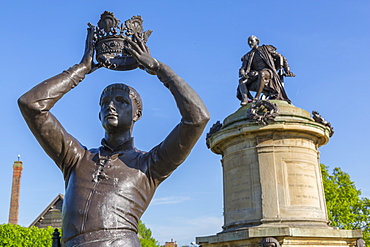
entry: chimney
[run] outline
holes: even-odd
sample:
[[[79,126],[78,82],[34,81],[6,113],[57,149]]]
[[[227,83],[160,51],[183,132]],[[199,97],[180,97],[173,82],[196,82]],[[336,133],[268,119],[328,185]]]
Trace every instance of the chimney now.
[[[171,237],[171,242],[165,242],[165,243],[164,247],[177,247],[178,246],[176,242],[175,243]]]
[[[12,185],[11,198],[10,205],[9,218],[8,223],[13,224],[18,224],[18,216],[19,202],[20,196],[19,198],[20,191],[20,187],[21,173],[23,168],[22,163],[22,161],[19,161],[20,155],[18,155],[18,161],[15,161],[13,165],[13,176]]]

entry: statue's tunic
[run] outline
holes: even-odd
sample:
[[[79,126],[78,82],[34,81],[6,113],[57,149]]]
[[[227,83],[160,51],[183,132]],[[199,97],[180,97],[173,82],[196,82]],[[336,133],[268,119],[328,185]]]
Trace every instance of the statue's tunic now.
[[[123,232],[136,234],[138,221],[148,206],[158,185],[174,170],[177,166],[162,166],[166,160],[160,149],[162,145],[159,145],[147,153],[136,150],[132,144],[132,139],[126,142],[115,150],[110,150],[103,140],[103,146],[98,149],[87,150],[77,143],[71,143],[66,155],[65,160],[60,166],[64,174],[66,186],[66,194],[63,207],[63,238],[66,246],[73,246],[81,241],[82,237],[85,244],[92,238],[96,240],[96,234],[100,235],[98,239],[106,241],[119,239],[119,235]],[[103,179],[98,176],[100,166],[104,175]],[[89,235],[93,232],[93,236]]]

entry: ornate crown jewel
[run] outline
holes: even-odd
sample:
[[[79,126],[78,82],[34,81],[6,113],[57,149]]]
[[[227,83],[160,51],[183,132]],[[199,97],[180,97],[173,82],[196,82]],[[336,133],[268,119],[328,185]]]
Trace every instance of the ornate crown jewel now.
[[[120,25],[120,21],[114,17],[112,12],[105,11],[101,16],[95,31],[95,42],[96,58],[100,65],[113,70],[129,70],[137,68],[138,64],[135,58],[125,51],[125,48],[129,46],[127,39],[135,40],[140,38],[145,44],[153,30],[149,30],[144,33],[142,25],[143,21],[141,16],[134,16]]]

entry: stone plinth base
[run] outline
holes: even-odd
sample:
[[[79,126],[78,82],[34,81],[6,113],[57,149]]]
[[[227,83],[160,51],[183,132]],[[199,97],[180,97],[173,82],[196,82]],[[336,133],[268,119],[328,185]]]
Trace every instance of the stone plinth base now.
[[[214,153],[222,155],[223,178],[224,184],[224,220],[223,231],[213,236],[201,237],[196,238],[197,243],[204,247],[233,247],[246,246],[250,247],[309,246],[357,246],[355,242],[363,236],[360,230],[341,230],[328,226],[328,222],[320,164],[320,154],[317,148],[327,143],[332,132],[330,126],[319,119],[314,120],[307,111],[282,101],[270,101],[250,104],[240,108],[224,120],[222,127],[218,125],[208,137],[207,144]]]
[[[344,246],[356,246],[356,241],[362,237],[361,230],[343,230],[332,228],[305,228],[301,227],[297,228],[293,227],[251,227],[243,230],[217,233],[217,235],[202,237],[197,237],[196,242],[203,247],[259,247],[262,240],[267,237],[273,237],[280,242],[280,246],[284,247],[289,246],[289,247],[308,246],[316,247],[329,246],[335,247]]]
[[[320,168],[318,147],[326,144],[329,140],[330,128],[314,121],[308,112],[283,101],[270,101],[276,104],[279,114],[274,120],[269,121],[266,125],[249,119],[248,114],[251,104],[240,108],[224,120],[223,127],[208,139],[210,149],[214,152],[222,155],[222,160],[224,187],[224,231],[231,231],[263,224],[281,224],[291,227],[303,227],[315,225],[320,228],[327,226],[328,222]]]

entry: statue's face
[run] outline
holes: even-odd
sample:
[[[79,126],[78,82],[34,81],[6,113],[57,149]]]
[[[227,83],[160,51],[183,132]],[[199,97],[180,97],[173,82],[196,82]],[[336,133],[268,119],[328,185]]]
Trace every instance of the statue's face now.
[[[99,118],[101,121],[103,127],[107,130],[113,130],[117,128],[121,129],[130,129],[132,126],[134,121],[133,114],[133,108],[132,101],[128,93],[122,90],[114,90],[105,92],[102,96],[102,99],[100,103],[100,109]]]
[[[259,43],[258,38],[256,36],[252,36],[248,38],[248,44],[250,47],[250,48],[254,49],[252,48],[257,48]]]

